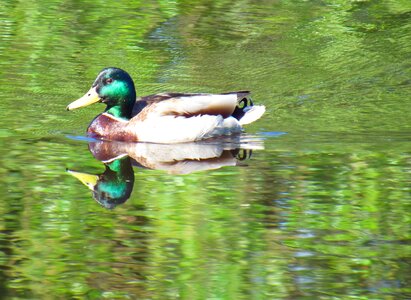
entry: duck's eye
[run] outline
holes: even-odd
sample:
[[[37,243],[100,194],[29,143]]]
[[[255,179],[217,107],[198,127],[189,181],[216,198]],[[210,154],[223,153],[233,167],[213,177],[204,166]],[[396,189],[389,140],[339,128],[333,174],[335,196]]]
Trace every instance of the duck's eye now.
[[[106,84],[109,84],[113,82],[113,79],[112,78],[108,78],[107,80],[106,78]]]

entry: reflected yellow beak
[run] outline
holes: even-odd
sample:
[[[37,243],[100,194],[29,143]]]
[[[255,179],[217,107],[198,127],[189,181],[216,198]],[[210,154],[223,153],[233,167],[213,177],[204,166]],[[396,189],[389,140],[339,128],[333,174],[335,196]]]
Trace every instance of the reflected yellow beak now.
[[[67,170],[67,172],[71,175],[76,178],[89,188],[89,189],[93,191],[98,181],[99,177],[98,175],[91,174],[73,171],[71,170]]]
[[[92,87],[84,96],[73,102],[68,105],[66,109],[70,111],[71,110],[82,107],[90,105],[99,101],[100,101],[100,99],[97,93],[96,88],[97,87]]]

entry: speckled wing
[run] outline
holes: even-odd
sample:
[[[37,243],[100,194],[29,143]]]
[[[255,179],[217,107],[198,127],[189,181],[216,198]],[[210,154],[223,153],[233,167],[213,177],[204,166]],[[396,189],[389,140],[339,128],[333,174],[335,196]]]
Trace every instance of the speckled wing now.
[[[136,116],[131,120],[136,121],[143,121],[150,117],[171,116],[178,116],[189,117],[201,115],[221,115],[224,119],[232,115],[239,101],[249,95],[249,92],[245,91],[220,94],[180,94],[176,93],[151,95],[140,99],[136,102],[135,110]]]

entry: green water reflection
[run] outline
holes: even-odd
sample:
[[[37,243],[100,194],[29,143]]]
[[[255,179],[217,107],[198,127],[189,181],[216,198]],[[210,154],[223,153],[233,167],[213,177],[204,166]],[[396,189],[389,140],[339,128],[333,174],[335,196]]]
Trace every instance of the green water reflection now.
[[[0,155],[0,188],[2,195],[0,206],[0,298],[21,299],[105,298],[154,299],[411,299],[410,191],[411,157],[410,145],[411,6],[409,1],[213,1],[153,1],[147,2],[57,1],[5,1],[0,6]],[[134,168],[129,175],[134,177],[133,190],[128,201],[109,211],[95,202],[90,191],[67,173],[66,169],[102,174],[106,168],[89,151],[87,142],[66,135],[81,137],[92,118],[103,108],[98,105],[68,114],[65,110],[66,105],[80,96],[101,69],[109,65],[126,69],[135,79],[139,95],[166,91],[209,92],[251,89],[255,102],[267,105],[267,115],[246,129],[251,137],[264,140],[264,147],[239,164],[182,175],[169,173],[163,169]]]

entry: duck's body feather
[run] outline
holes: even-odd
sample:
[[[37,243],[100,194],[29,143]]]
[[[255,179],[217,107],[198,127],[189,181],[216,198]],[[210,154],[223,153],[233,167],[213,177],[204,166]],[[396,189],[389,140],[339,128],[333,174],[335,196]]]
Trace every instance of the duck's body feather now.
[[[227,135],[236,133],[240,133],[242,129],[238,122],[234,117],[224,118],[220,115],[198,115],[190,117],[175,116],[169,115],[156,118],[148,118],[141,122],[139,121],[129,125],[129,127],[132,132],[136,134],[136,140],[157,143],[178,143],[196,141],[222,135]]]

